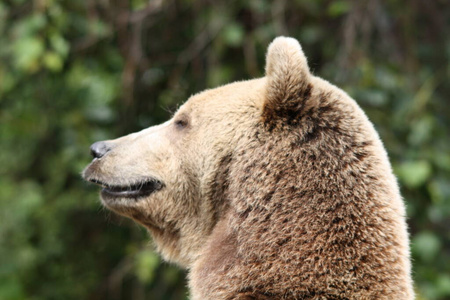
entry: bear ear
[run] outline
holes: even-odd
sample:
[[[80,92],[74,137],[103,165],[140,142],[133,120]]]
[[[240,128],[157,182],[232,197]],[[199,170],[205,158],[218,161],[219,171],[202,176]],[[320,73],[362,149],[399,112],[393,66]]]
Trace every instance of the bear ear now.
[[[269,45],[266,57],[266,76],[267,80],[266,97],[262,114],[264,122],[271,125],[272,128],[277,123],[286,123],[290,124],[298,122],[306,102],[309,98],[311,93],[311,86],[310,82],[311,76],[307,63],[307,60],[302,50],[300,45],[296,39],[287,37],[278,37]]]

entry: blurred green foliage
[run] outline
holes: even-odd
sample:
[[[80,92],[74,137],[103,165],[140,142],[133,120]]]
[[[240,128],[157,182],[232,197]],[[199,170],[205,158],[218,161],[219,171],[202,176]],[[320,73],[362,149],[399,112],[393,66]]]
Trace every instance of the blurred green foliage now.
[[[384,0],[355,1],[343,0],[250,1],[138,0],[93,0],[81,1],[59,0],[2,0],[0,8],[0,299],[187,299],[185,273],[162,262],[149,245],[147,233],[140,227],[101,208],[95,188],[81,181],[79,174],[89,161],[89,145],[94,141],[111,138],[158,123],[168,118],[169,112],[195,92],[224,83],[263,75],[265,48],[276,35],[290,35],[300,40],[314,73],[342,87],[359,102],[375,125],[386,145],[407,205],[411,235],[415,285],[419,299],[450,299],[450,73],[450,8],[447,0]]]

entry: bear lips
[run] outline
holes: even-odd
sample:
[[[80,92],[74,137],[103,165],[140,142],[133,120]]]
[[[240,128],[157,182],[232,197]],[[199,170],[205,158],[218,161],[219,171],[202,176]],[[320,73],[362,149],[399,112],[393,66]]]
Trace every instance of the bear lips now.
[[[137,198],[144,197],[148,196],[154,192],[160,190],[163,186],[162,182],[153,178],[150,178],[139,182],[135,184],[131,184],[123,186],[107,184],[103,182],[93,179],[89,181],[99,185],[103,188],[101,192],[102,197],[113,198]]]

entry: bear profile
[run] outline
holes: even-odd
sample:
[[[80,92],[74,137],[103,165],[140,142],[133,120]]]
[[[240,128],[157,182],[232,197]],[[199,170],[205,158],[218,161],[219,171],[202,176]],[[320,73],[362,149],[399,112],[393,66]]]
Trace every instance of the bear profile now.
[[[194,95],[165,123],[114,140],[98,142],[90,147],[95,160],[82,172],[85,179],[102,187],[101,200],[106,207],[145,226],[152,236],[158,251],[164,258],[189,270],[190,300],[215,299],[414,299],[410,270],[409,245],[404,205],[384,147],[372,125],[358,105],[346,93],[324,80],[312,75],[299,43],[294,38],[278,37],[269,46],[266,58],[266,77],[233,83]]]

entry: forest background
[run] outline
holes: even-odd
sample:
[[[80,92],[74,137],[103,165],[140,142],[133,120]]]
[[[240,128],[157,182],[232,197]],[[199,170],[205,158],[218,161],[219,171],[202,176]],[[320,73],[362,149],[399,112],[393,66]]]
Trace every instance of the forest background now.
[[[144,229],[103,209],[98,199],[98,188],[81,181],[80,173],[90,160],[89,145],[95,141],[113,138],[165,121],[172,111],[193,93],[229,82],[263,76],[266,46],[278,35],[296,37],[301,43],[313,73],[331,81],[353,96],[374,123],[388,151],[406,203],[412,243],[413,273],[418,299],[450,299],[450,5],[448,0],[298,0],[294,1],[232,0],[85,0],[0,0],[0,300],[23,299],[41,300],[62,299],[187,299],[185,274],[176,267],[160,261]]]

